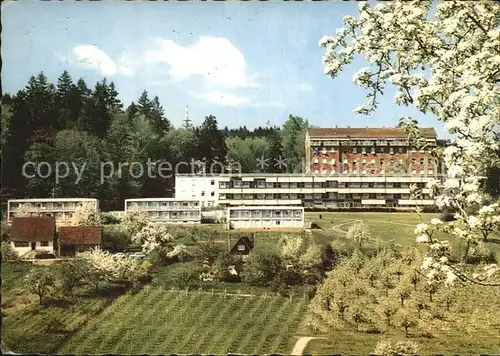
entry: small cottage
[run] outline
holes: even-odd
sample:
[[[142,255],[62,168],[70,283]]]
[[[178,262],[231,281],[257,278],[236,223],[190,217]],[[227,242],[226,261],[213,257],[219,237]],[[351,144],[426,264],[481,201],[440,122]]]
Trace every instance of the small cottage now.
[[[59,227],[59,256],[68,256],[72,257],[79,253],[81,253],[97,247],[100,247],[102,242],[102,227]]]
[[[10,242],[13,249],[20,257],[27,254],[31,251],[42,251],[50,253],[54,253],[55,221],[53,217],[41,216],[31,216],[27,217],[13,217],[10,233]]]
[[[243,259],[245,260],[248,256],[251,251],[254,247],[253,234],[251,239],[247,236],[241,236],[237,241],[230,251],[230,254],[239,256]]]

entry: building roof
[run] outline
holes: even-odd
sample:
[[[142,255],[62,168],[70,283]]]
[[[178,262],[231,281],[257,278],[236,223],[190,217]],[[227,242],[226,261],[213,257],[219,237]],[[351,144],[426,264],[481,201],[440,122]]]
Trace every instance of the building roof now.
[[[230,252],[232,253],[236,253],[249,252],[254,248],[253,243],[250,239],[250,238],[244,235],[240,237],[232,248]],[[245,251],[240,251],[238,250],[238,246],[243,244],[245,247]]]
[[[100,245],[102,240],[102,227],[59,227],[59,243],[62,245]]]
[[[407,136],[402,128],[308,128],[307,130],[309,137],[329,137],[346,138],[348,137],[355,138],[406,138]],[[424,137],[429,138],[435,138],[438,137],[434,128],[420,128],[419,130]]]
[[[55,233],[55,221],[53,217],[32,216],[30,217],[13,217],[10,233],[10,241],[52,241]]]

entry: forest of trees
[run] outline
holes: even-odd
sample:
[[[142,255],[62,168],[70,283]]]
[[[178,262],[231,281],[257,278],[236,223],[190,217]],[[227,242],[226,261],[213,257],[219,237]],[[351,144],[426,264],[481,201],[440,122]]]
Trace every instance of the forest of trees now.
[[[268,125],[251,130],[245,126],[237,128],[220,128],[216,117],[208,114],[200,126],[194,126],[188,119],[179,127],[173,127],[156,95],[152,99],[145,89],[138,99],[126,108],[119,99],[119,94],[113,82],[109,82],[104,78],[92,88],[82,79],[74,81],[66,70],[53,85],[43,73],[31,77],[25,88],[12,95],[2,94],[1,139],[2,199],[45,197],[98,197],[102,209],[122,209],[124,198],[172,196],[174,178],[151,177],[147,174],[139,174],[128,169],[118,170],[116,166],[120,162],[138,162],[147,168],[148,163],[168,162],[174,167],[179,162],[204,162],[207,168],[215,161],[221,162],[224,168],[241,169],[242,173],[261,172],[301,172],[304,153],[304,133],[309,124],[302,118],[290,115],[282,127]],[[49,162],[53,173],[57,162],[67,162],[70,168],[64,173],[65,167],[58,167],[65,175],[57,183],[53,174],[44,179],[39,177],[47,174],[47,165],[36,175],[33,168],[41,162]],[[105,181],[101,181],[101,170],[103,162],[113,163],[115,172]],[[186,165],[179,165],[178,173],[191,173],[198,165]],[[287,167],[277,167],[272,160],[281,156],[287,161]],[[257,166],[257,157],[269,158],[268,167]],[[77,175],[75,167],[80,170],[84,166],[84,172],[76,185]],[[23,174],[23,166],[26,173],[35,176],[27,179]],[[214,164],[213,172],[218,174],[217,168]],[[36,165],[25,166],[28,161]]]

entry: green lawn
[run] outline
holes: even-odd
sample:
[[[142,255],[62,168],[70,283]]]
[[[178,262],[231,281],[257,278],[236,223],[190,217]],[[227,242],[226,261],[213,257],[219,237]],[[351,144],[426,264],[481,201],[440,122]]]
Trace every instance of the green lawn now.
[[[260,296],[248,297],[226,296],[219,294],[192,292],[171,291],[158,288],[148,288],[135,295],[128,295],[120,297],[107,309],[70,338],[58,352],[62,354],[105,353],[122,354],[211,353],[215,354],[234,353],[289,353],[294,343],[293,334],[300,321],[307,302],[301,299],[292,299],[275,296],[269,297]]]
[[[331,241],[334,239],[344,237],[350,225],[360,221],[367,225],[371,234],[374,239],[378,238],[387,243],[393,243],[406,246],[416,246],[414,232],[416,225],[420,223],[417,213],[407,212],[328,212],[324,213],[316,212],[311,213],[306,213],[306,221],[310,221],[317,224],[322,230],[312,230],[317,242],[323,243]],[[490,249],[496,253],[498,260],[500,260],[500,239],[498,235],[493,235],[486,244]],[[432,218],[439,218],[439,214],[427,213],[423,215],[423,223],[429,223]],[[447,239],[453,242],[455,239],[442,233],[438,233],[434,236],[440,239]],[[320,214],[322,219],[318,218]]]

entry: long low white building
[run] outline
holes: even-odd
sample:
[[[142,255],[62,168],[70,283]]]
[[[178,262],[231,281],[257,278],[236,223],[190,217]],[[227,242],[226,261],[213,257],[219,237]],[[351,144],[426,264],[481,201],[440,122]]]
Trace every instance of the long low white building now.
[[[193,199],[161,198],[139,198],[135,199],[125,199],[125,212],[132,210],[138,210],[146,213],[151,222],[162,223],[189,224],[196,224],[201,223],[201,205],[199,200]]]
[[[97,199],[91,198],[34,198],[30,199],[14,199],[8,200],[7,214],[9,225],[12,221],[12,218],[18,216],[44,216],[53,217],[57,223],[61,223],[69,221],[72,217],[77,207],[83,204],[88,204],[97,211],[99,210],[99,203]]]
[[[299,206],[241,206],[239,207],[232,207],[227,209],[227,223],[228,229],[304,229],[304,208]]]

